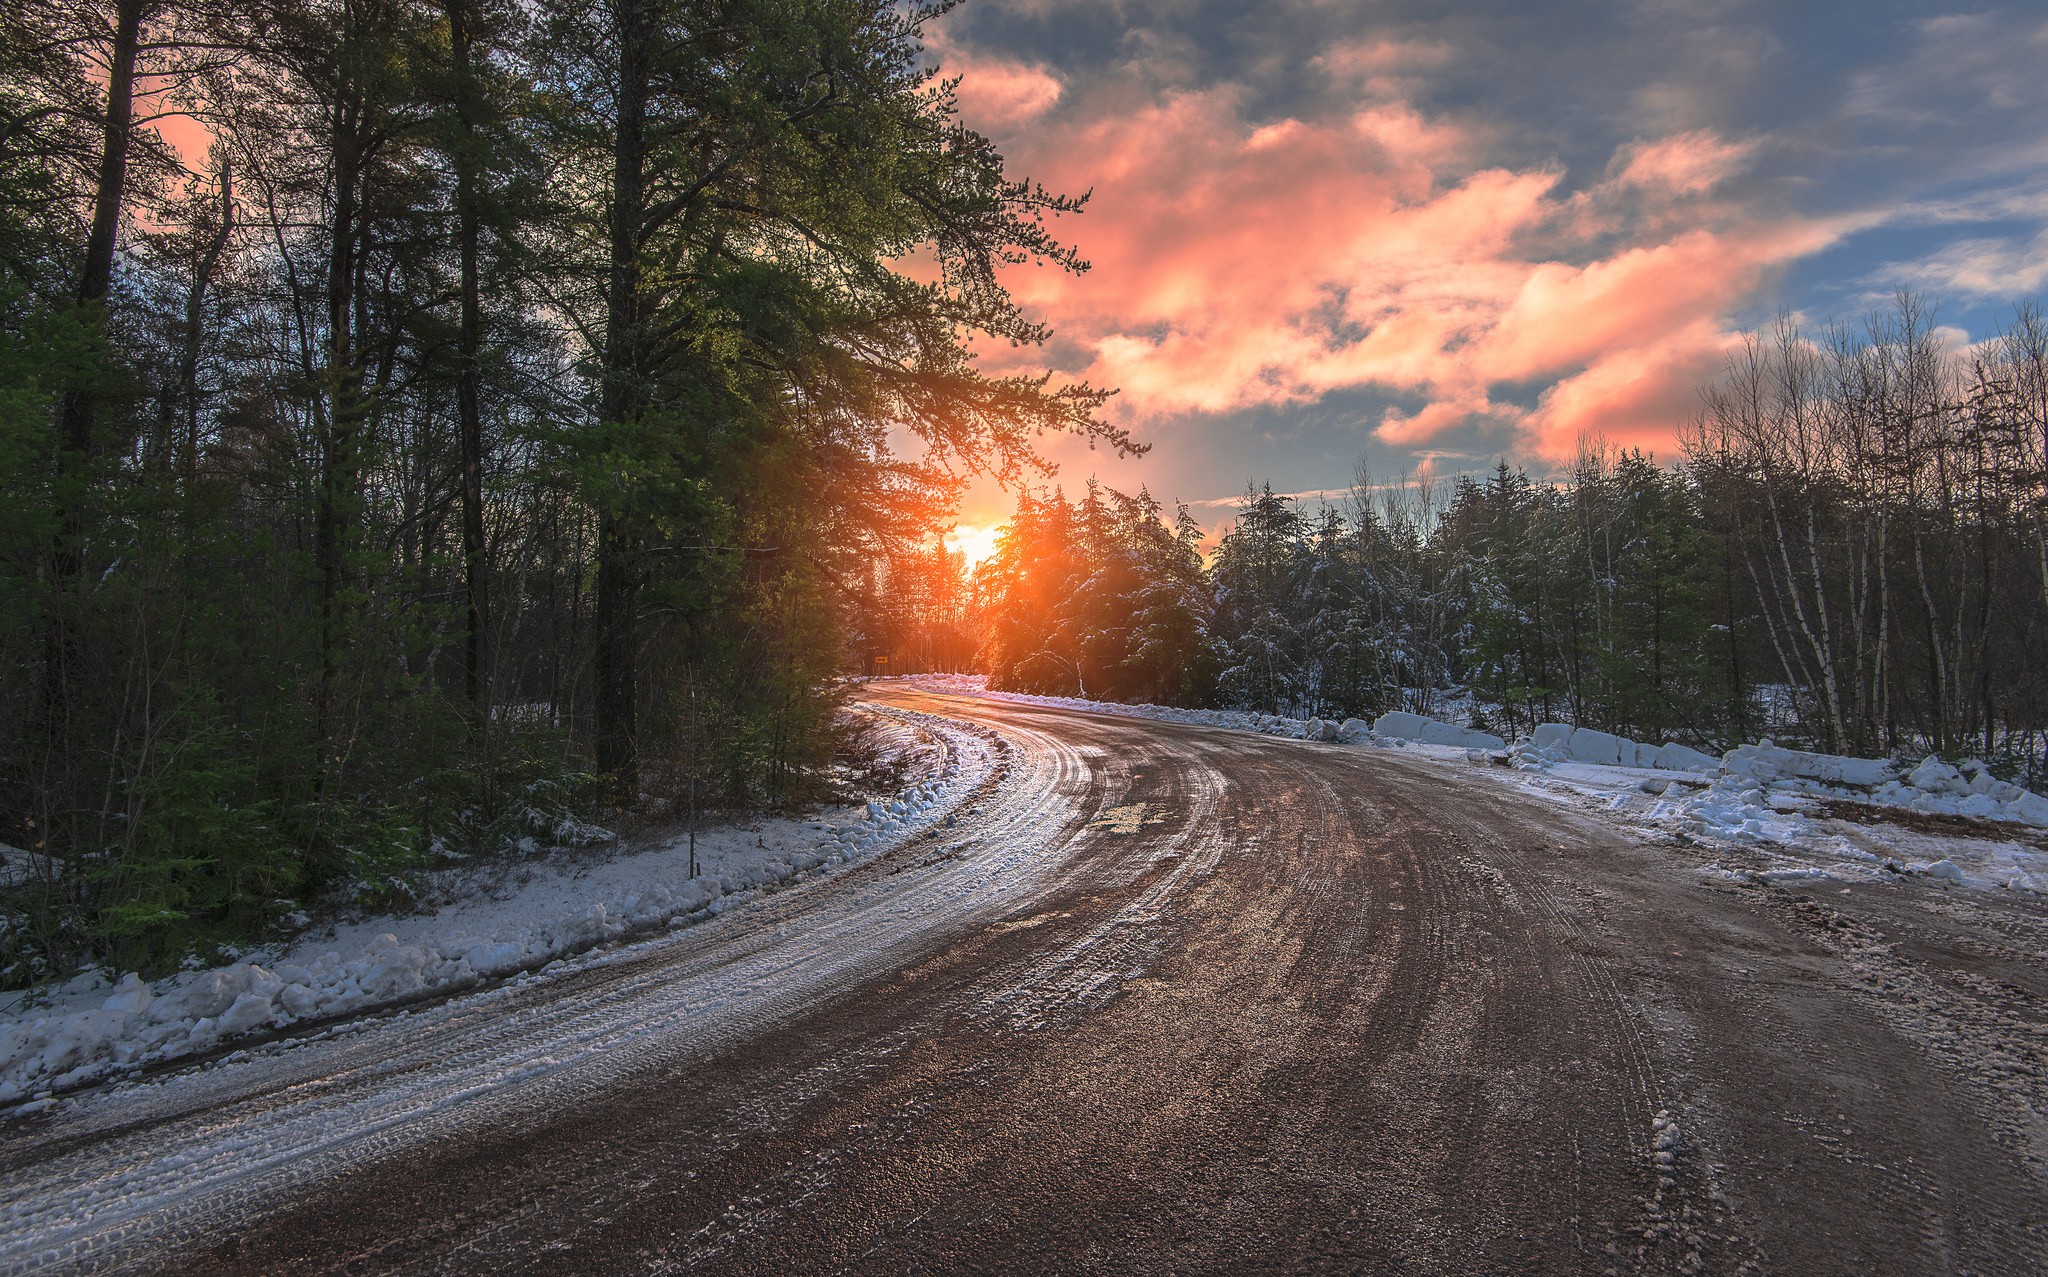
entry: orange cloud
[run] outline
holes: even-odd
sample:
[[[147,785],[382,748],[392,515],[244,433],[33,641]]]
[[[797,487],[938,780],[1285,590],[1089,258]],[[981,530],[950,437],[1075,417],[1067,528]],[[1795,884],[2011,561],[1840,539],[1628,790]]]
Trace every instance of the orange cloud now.
[[[1720,371],[1737,338],[1709,320],[1701,320],[1661,334],[1656,342],[1611,352],[1544,391],[1535,410],[1521,424],[1536,453],[1553,458],[1569,457],[1583,438],[1599,439],[1619,447],[1631,447],[1672,459],[1677,428],[1691,420],[1700,405],[1699,388]]]
[[[1844,228],[1763,214],[1718,194],[1749,164],[1755,145],[1696,130],[1621,146],[1599,184],[1567,196],[1555,167],[1500,165],[1485,127],[1424,114],[1403,100],[1372,99],[1343,116],[1252,121],[1241,87],[1145,90],[1132,79],[1070,99],[1030,128],[997,132],[1020,167],[1062,189],[1095,189],[1087,217],[1064,228],[1095,268],[1080,279],[1027,267],[1009,273],[1012,292],[1082,354],[1088,379],[1123,388],[1114,408],[1136,423],[1309,403],[1338,390],[1375,389],[1420,404],[1387,413],[1377,427],[1383,441],[1413,447],[1475,422],[1518,429],[1530,450],[1567,454],[1581,431],[1668,451],[1736,311],[1752,302],[1782,265],[1828,245]],[[1385,89],[1394,74],[1442,52],[1384,44],[1325,55],[1324,70]],[[1500,403],[1496,387],[1546,383],[1534,412]]]

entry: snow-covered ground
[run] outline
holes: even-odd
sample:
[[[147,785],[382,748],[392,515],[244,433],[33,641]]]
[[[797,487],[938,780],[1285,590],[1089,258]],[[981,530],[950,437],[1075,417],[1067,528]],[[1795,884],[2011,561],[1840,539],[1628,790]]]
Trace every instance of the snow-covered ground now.
[[[47,1106],[55,1093],[306,1023],[450,993],[549,965],[613,941],[712,918],[786,884],[868,859],[934,820],[985,773],[992,757],[987,741],[956,722],[882,709],[893,721],[891,746],[904,756],[905,788],[891,799],[825,812],[820,818],[706,827],[697,837],[697,874],[690,874],[688,835],[634,844],[539,848],[528,854],[437,871],[426,878],[419,908],[405,914],[355,917],[310,930],[281,945],[247,952],[230,965],[186,972],[148,984],[137,975],[88,972],[30,1006],[25,994],[0,1005],[0,1104],[21,1115]]]
[[[857,865],[772,892],[699,925],[620,940],[469,992],[321,1025],[213,1055],[160,1076],[134,1077],[60,1096],[33,1119],[0,1127],[14,1156],[0,1159],[0,1273],[139,1271],[171,1247],[202,1257],[312,1184],[481,1135],[529,1131],[610,1092],[626,1079],[667,1075],[902,970],[953,938],[1038,912],[1041,902],[1086,880],[1086,860],[1076,857],[1076,778],[1088,775],[1092,751],[1025,726],[994,731],[915,717],[956,755],[960,766],[936,805],[900,821]]]
[[[1730,770],[1679,775],[1597,764],[1565,762],[1496,773],[1527,793],[1596,810],[1633,826],[1680,837],[1716,852],[1716,873],[1783,883],[1826,880],[1852,882],[1917,877],[1938,886],[2048,893],[2048,835],[2024,822],[1990,819],[1952,810],[1962,805],[1962,796],[1887,784],[1871,790],[1786,777],[1762,778]]]
[[[990,691],[980,675],[922,675],[908,680],[931,690],[1373,748],[1397,748],[1455,763],[1479,764],[1500,781],[1535,796],[1598,812],[1635,829],[1684,838],[1723,854],[1715,872],[1782,882],[1917,877],[1938,886],[2048,893],[2048,800],[1997,780],[1981,765],[1929,759],[1905,769],[1883,760],[1851,759],[1784,749],[1767,742],[1742,746],[1719,759],[1679,745],[1638,743],[1604,733],[1547,724],[1512,749],[1499,751],[1497,739],[1403,713],[1385,716],[1369,730],[1355,719],[1337,724],[1226,710],[1188,710]]]
[[[1164,706],[1093,701],[1082,698],[1045,696],[988,690],[986,674],[925,674],[905,676],[900,680],[925,689],[1056,708],[1068,708],[1161,721],[1187,723],[1304,739],[1311,738],[1311,724],[1322,720],[1299,720],[1274,715],[1232,710],[1183,709]]]
[[[698,836],[698,873],[689,874],[686,837],[624,846],[560,847],[438,872],[427,880],[420,907],[409,913],[342,920],[222,966],[150,982],[89,972],[34,1004],[0,1005],[0,1106],[33,1113],[65,1090],[301,1025],[445,994],[549,966],[611,942],[709,919],[785,884],[866,859],[928,824],[989,766],[988,742],[957,723],[891,710],[905,739],[929,742],[927,755],[899,796],[806,821],[778,820],[708,829]],[[1748,745],[1719,760],[1677,746],[1653,748],[1595,732],[1556,728],[1503,752],[1496,739],[1409,715],[1388,715],[1374,725],[990,692],[982,676],[926,675],[906,680],[931,690],[1372,748],[1402,749],[1456,764],[1478,764],[1505,785],[1720,851],[1717,872],[1782,881],[1918,876],[1934,886],[2048,892],[2048,803],[1973,769],[1931,760],[1903,773],[1887,764]]]

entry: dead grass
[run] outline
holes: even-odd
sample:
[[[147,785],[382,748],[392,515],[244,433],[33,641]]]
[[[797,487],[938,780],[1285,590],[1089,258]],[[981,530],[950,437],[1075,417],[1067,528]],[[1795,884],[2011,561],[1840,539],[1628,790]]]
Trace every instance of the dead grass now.
[[[1890,825],[1925,834],[2023,843],[2048,852],[2048,834],[2024,824],[1949,814],[1926,813],[1850,800],[1823,800],[1815,803],[1813,810],[1819,816],[1865,825]]]

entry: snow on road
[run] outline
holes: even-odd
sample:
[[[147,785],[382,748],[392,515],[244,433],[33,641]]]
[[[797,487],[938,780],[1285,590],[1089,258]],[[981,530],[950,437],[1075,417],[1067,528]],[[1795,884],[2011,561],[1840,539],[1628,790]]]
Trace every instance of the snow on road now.
[[[520,1131],[633,1082],[667,1087],[669,1073],[914,964],[970,930],[1037,924],[1050,894],[1096,883],[1075,847],[1151,837],[1163,810],[1150,800],[1081,807],[1102,769],[1103,748],[1063,742],[1072,730],[1035,731],[1029,714],[995,732],[925,719],[960,757],[957,776],[928,811],[897,814],[894,833],[867,826],[852,839],[861,861],[757,895],[698,925],[592,951],[474,992],[277,1041],[168,1074],[72,1094],[6,1129],[9,1156],[0,1169],[0,1274],[76,1268],[146,1272],[155,1256],[196,1253],[302,1200],[294,1190],[431,1145],[458,1147],[479,1133]],[[1536,759],[1431,745],[1374,744],[1660,834],[1686,835],[1753,879],[1799,862],[1846,874],[1818,850],[1820,838],[1897,837],[1925,851],[1935,845],[1925,831],[1848,824],[1826,814],[1832,796],[1757,779]],[[1005,969],[969,1012],[1034,1036],[1106,1001],[1155,964],[1175,925],[1164,904],[1229,860],[1218,804],[1224,778],[1198,750],[1171,769],[1190,829],[1120,866],[1135,890],[1035,962]],[[1953,1037],[1988,1017],[1950,1004],[1879,936],[1828,928],[1856,944],[1845,960],[1870,989],[1911,988],[1911,999],[1870,992],[1886,1022],[1951,1034],[1960,1068],[2000,1069],[1999,1086],[2029,1086],[2036,1057],[2000,1038]],[[1657,1112],[1647,1149],[1661,1175],[1715,1130],[1688,1107],[1680,1119],[1645,1086],[1639,1120]],[[1471,859],[1462,865],[1503,893],[1544,901],[1540,877]],[[590,898],[571,894],[525,912],[473,907],[471,921],[563,916]],[[1939,892],[1978,885],[1971,868],[1926,876],[1911,899],[1948,906]],[[1421,838],[1458,824],[1422,797],[1399,797]],[[1347,748],[1319,743],[1251,751],[1282,777],[1311,750]],[[1733,793],[1760,812],[1709,821],[1702,811]],[[1823,910],[1804,896],[1764,892],[1766,908]],[[591,894],[645,886],[590,870]],[[1426,791],[1436,783],[1414,767],[1385,769]],[[1400,880],[1443,889],[1458,876],[1418,874]],[[1275,736],[1296,734],[1243,715],[1241,727]],[[1412,916],[1456,917],[1417,896]],[[1500,827],[1521,830],[1524,808]],[[1568,918],[1546,905],[1547,926]]]
[[[980,782],[992,762],[987,741],[948,721],[888,709],[912,761],[908,783],[899,795],[807,821],[779,820],[707,828],[697,839],[698,873],[691,875],[686,835],[632,848],[555,847],[436,872],[426,879],[422,908],[403,915],[372,915],[312,930],[284,944],[243,954],[240,961],[148,983],[132,972],[113,980],[91,971],[56,991],[45,1005],[19,1007],[0,1020],[0,1109],[21,1117],[51,1106],[64,1091],[284,1029],[449,993],[538,968],[623,938],[707,920],[794,881],[862,862],[926,824],[948,798]]]
[[[941,727],[963,762],[942,803],[913,818],[880,861],[766,895],[708,925],[558,963],[478,993],[228,1055],[201,1068],[81,1093],[9,1131],[10,1159],[0,1174],[0,1273],[23,1273],[145,1254],[151,1238],[186,1247],[275,1206],[293,1188],[452,1134],[573,1103],[624,1077],[716,1049],[894,967],[941,934],[983,923],[1051,888],[1077,820],[1069,792],[1089,766],[1079,752],[1048,735],[1015,728],[1004,737],[954,724]]]
[[[1776,882],[1920,877],[1936,886],[2048,893],[2048,800],[1993,778],[1980,762],[1954,765],[1933,758],[1903,770],[1883,760],[1851,759],[1784,749],[1767,741],[1733,750],[1723,759],[1670,744],[1654,747],[1600,732],[1546,724],[1504,757],[1487,748],[1452,742],[1463,728],[1433,733],[1431,721],[1403,713],[1382,718],[1401,735],[1356,730],[1350,722],[1334,732],[1318,721],[1231,710],[1189,710],[990,691],[983,675],[922,675],[905,680],[935,691],[1365,747],[1404,749],[1451,764],[1486,764],[1488,774],[1525,793],[1587,809],[1638,831],[1688,839],[1729,853],[1718,872]]]

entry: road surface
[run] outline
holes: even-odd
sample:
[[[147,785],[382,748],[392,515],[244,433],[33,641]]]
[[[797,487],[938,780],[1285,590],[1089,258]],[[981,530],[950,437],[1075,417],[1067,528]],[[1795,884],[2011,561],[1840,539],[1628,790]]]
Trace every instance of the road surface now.
[[[240,1273],[1300,1272],[1475,1273],[2036,1273],[2048,1271],[2048,912],[2035,902],[1909,885],[1792,891],[1702,873],[1705,856],[1512,791],[1475,767],[1369,750],[884,688],[877,699],[990,727],[993,770],[955,819],[885,857],[587,968],[366,1023],[361,1031],[111,1094],[0,1134],[0,1269]]]

